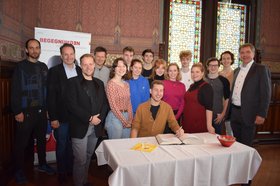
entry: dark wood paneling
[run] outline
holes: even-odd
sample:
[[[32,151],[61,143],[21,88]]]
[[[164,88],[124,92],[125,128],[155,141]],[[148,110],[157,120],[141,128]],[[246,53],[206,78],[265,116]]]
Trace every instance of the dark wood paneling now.
[[[10,92],[11,80],[9,79],[2,79],[1,77],[0,81],[1,89],[1,96],[0,94],[1,103],[0,105],[1,109],[0,122],[1,120],[0,129],[0,156],[1,162],[6,162],[10,157],[11,149],[13,141],[14,122],[12,114],[11,114],[9,105],[10,101]]]
[[[272,74],[272,92],[271,101],[269,109],[268,115],[264,124],[257,127],[257,138],[259,139],[272,140],[280,140],[280,93],[280,74]]]
[[[218,0],[206,1],[208,0],[203,0],[202,3],[202,18],[201,33],[201,37],[200,56],[200,62],[205,63],[208,58],[214,56],[215,56],[216,50],[216,41],[217,21],[217,6]]]
[[[15,63],[11,62],[0,62],[1,75],[0,76],[0,131],[0,179],[2,183],[0,184],[5,184],[6,179],[7,179],[10,174],[11,166],[13,141],[14,137],[14,120],[10,107],[10,99],[11,83],[11,79]]]

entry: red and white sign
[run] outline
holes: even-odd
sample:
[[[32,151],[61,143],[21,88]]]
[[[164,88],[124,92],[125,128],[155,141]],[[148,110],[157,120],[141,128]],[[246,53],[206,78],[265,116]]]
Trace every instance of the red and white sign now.
[[[68,43],[74,45],[75,49],[76,59],[79,65],[79,59],[82,55],[86,53],[90,53],[91,33],[85,33],[69,31],[52,29],[43,28],[39,28],[35,27],[35,39],[39,40],[41,44],[41,54],[39,60],[47,64],[48,68],[50,68],[62,62],[60,56],[60,48],[64,43]],[[52,129],[48,123],[48,130],[46,136],[47,143],[46,144],[46,158],[48,162],[53,162],[56,160],[55,151],[56,144]],[[34,163],[37,164],[38,162],[38,158],[35,152]],[[36,152],[36,140],[34,147]]]
[[[42,28],[35,27],[35,38],[40,41],[41,45],[41,53],[40,58],[39,60],[45,63],[46,63],[49,68],[58,64],[61,63],[60,54],[60,48],[64,43],[68,43],[74,45],[75,49],[76,57],[76,59],[79,65],[79,59],[82,55],[86,53],[90,53],[91,34],[90,33],[86,33],[69,31],[52,29]]]

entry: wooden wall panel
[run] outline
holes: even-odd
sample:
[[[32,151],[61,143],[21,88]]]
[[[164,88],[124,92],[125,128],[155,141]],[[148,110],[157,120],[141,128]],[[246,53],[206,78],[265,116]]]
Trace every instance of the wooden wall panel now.
[[[11,80],[9,79],[2,79],[1,77],[0,81],[1,91],[0,100],[1,98],[0,109],[0,114],[1,112],[0,119],[0,167],[5,167],[9,162],[10,164],[12,150],[14,134],[14,120],[9,108],[10,98],[10,90]]]
[[[12,160],[12,151],[14,140],[14,129],[15,121],[10,108],[10,100],[11,82],[11,78],[15,65],[15,63],[0,60],[0,116],[0,184],[6,185],[7,182],[9,178],[13,167],[11,166]]]
[[[261,52],[261,63],[267,65],[270,69],[272,73],[272,93],[271,104],[270,104],[268,116],[263,126],[258,126],[257,130],[258,132],[258,138],[280,139],[280,86],[280,39],[278,31],[280,30],[280,16],[279,12],[280,6],[280,1],[276,0],[270,0],[262,1],[258,1],[262,3],[260,8],[261,10],[260,19],[259,32],[258,38],[256,38],[258,44],[258,48]]]
[[[272,72],[276,73],[280,73],[280,39],[279,35],[280,25],[280,16],[279,12],[280,6],[280,1],[278,0],[265,0],[267,1],[262,1],[261,13],[260,38],[256,38],[260,40],[260,44],[259,48],[261,49],[262,57],[262,63],[267,64],[270,68]]]
[[[279,135],[280,131],[280,113],[279,115],[280,111],[280,103],[276,105],[275,105],[273,109],[274,110],[273,121],[274,125],[272,129],[274,133],[278,133]]]
[[[278,80],[274,81],[273,82],[272,88],[273,88],[272,100],[273,110],[274,113],[273,114],[272,123],[274,124],[272,129],[275,133],[276,132],[280,133],[280,77]]]
[[[261,40],[263,45],[269,47],[274,47],[279,46],[280,41],[279,32],[278,32],[280,28],[280,13],[279,15],[280,4],[279,0],[267,0],[261,4],[264,6],[262,6],[261,25],[261,33],[260,31],[261,36]]]
[[[276,139],[280,140],[280,94],[280,76],[276,74],[273,74],[272,77],[272,94],[271,101],[267,118],[266,119],[264,125],[261,125],[257,127],[258,135],[259,133],[258,138],[267,138]]]

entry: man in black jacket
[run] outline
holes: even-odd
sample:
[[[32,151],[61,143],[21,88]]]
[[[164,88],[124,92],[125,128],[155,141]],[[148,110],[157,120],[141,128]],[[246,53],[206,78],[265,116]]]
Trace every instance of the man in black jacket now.
[[[67,174],[69,175],[72,171],[73,162],[72,149],[70,137],[69,126],[69,113],[66,107],[66,102],[67,87],[66,89],[68,79],[76,76],[81,75],[81,70],[79,66],[75,65],[75,49],[73,45],[65,43],[60,48],[61,57],[62,63],[56,66],[52,67],[49,71],[48,77],[47,102],[49,118],[51,122],[51,125],[54,129],[54,134],[56,141],[56,154],[58,177],[58,181],[61,183],[67,182]]]
[[[37,148],[39,164],[38,170],[50,174],[55,174],[54,170],[46,164],[46,138],[47,124],[46,101],[46,88],[48,68],[44,63],[38,61],[41,51],[41,46],[39,41],[35,39],[30,39],[26,42],[26,46],[25,50],[28,58],[18,63],[13,74],[11,96],[11,106],[14,113],[15,114],[16,126],[14,153],[15,173],[15,179],[18,184],[23,184],[27,182],[23,169],[24,163],[24,152],[28,145],[29,139],[35,137],[37,141]]]
[[[73,176],[74,182],[76,186],[81,186],[87,183],[88,171],[92,154],[93,154],[97,139],[99,137],[102,135],[103,126],[104,122],[108,109],[108,102],[107,100],[103,82],[98,79],[93,77],[93,74],[95,65],[94,60],[92,55],[88,54],[84,54],[80,59],[80,63],[82,71],[82,76],[80,76],[69,79],[68,86],[68,90],[67,99],[68,107],[70,114],[70,133],[72,141],[72,145],[74,158],[73,171]]]

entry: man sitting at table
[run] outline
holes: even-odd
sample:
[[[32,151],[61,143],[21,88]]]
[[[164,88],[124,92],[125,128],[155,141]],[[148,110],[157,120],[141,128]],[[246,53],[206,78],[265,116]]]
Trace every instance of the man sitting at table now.
[[[151,83],[150,92],[152,98],[146,102],[139,105],[132,123],[131,138],[140,137],[155,136],[164,132],[165,126],[167,122],[173,132],[179,137],[184,134],[184,130],[179,126],[175,117],[172,109],[170,105],[165,102],[161,100],[163,96],[164,90],[164,86],[162,81],[156,80]]]

